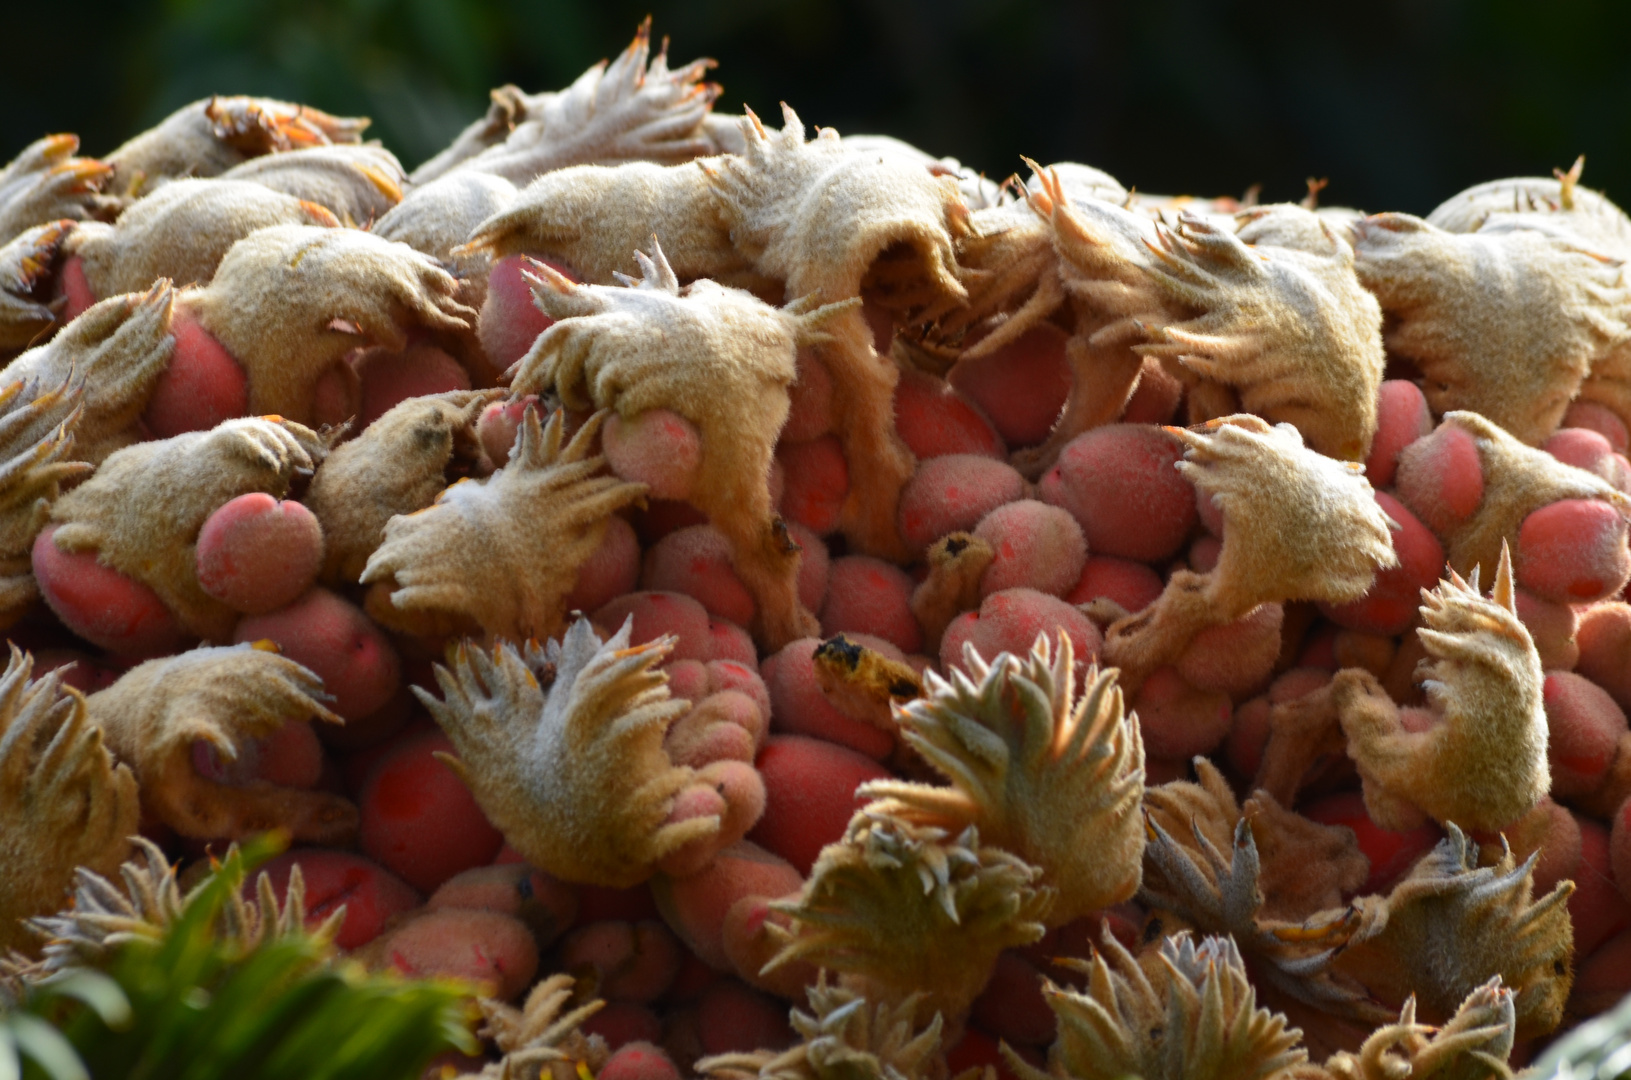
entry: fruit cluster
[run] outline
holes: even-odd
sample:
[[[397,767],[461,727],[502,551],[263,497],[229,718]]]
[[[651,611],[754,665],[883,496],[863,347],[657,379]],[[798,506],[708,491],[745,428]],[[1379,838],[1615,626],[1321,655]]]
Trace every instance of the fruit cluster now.
[[[707,60],[671,70],[642,27],[631,47],[557,94],[495,89],[489,113],[411,174],[350,120],[269,99],[211,98],[93,161],[70,135],[42,139],[0,174],[0,604],[14,651],[0,686],[0,944],[22,984],[60,966],[40,941],[137,915],[226,843],[280,828],[297,846],[268,863],[260,908],[323,923],[344,907],[335,943],[371,968],[479,982],[489,1054],[445,1063],[475,1074],[612,1078],[938,1077],[982,1065],[1019,1077],[1306,1076],[1500,1075],[1631,989],[1631,461],[1631,219],[1569,172],[1470,188],[1426,217],[1135,194],[1098,169],[1062,162],[1002,185],[894,140],[715,114]]]

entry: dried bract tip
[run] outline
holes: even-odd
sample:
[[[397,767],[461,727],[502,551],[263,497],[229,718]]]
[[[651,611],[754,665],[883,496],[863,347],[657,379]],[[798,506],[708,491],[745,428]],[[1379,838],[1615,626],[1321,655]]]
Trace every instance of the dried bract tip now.
[[[588,621],[580,618],[559,640],[519,648],[502,641],[490,653],[469,643],[454,650],[449,667],[436,667],[442,701],[415,687],[415,692],[453,742],[459,757],[445,759],[470,788],[485,813],[529,863],[567,881],[623,888],[648,880],[661,859],[685,845],[718,836],[722,824],[718,814],[671,821],[676,802],[693,787],[710,787],[693,769],[673,766],[662,745],[669,725],[690,708],[686,700],[670,698],[659,665],[672,647],[672,638],[630,647],[631,621],[602,645]],[[546,690],[539,673],[554,671]]]
[[[870,999],[898,1003],[922,994],[915,1016],[920,1023],[937,1011],[959,1024],[988,980],[1002,949],[1039,940],[1056,892],[1038,882],[1043,872],[1004,850],[983,844],[973,825],[954,836],[939,827],[917,825],[865,808],[853,817],[843,840],[824,848],[800,897],[771,905],[794,919],[791,931],[764,924],[785,942],[766,970],[799,960],[845,973]]]
[[[1543,699],[1544,674],[1530,634],[1516,614],[1510,555],[1503,541],[1495,588],[1490,598],[1480,594],[1476,567],[1469,582],[1453,572],[1433,590],[1424,590],[1418,636],[1429,657],[1417,670],[1437,721],[1424,730],[1407,722],[1382,688],[1368,673],[1352,670],[1341,673],[1332,687],[1350,757],[1358,765],[1369,814],[1384,828],[1408,829],[1422,823],[1422,813],[1444,824],[1454,821],[1470,828],[1492,831],[1511,826],[1549,792],[1548,725]]]
[[[1479,867],[1479,849],[1452,823],[1447,836],[1385,897],[1365,897],[1355,902],[1359,925],[1335,966],[1363,983],[1380,1000],[1401,1003],[1414,994],[1421,1017],[1429,1023],[1447,1024],[1466,998],[1497,976],[1514,996],[1516,1039],[1527,1039],[1552,1032],[1560,1022],[1572,982],[1573,929],[1566,901],[1574,890],[1573,882],[1559,882],[1547,896],[1532,902],[1534,855],[1519,866],[1509,850],[1492,866]]]
[[[948,679],[926,671],[924,696],[896,710],[903,739],[950,782],[949,787],[885,780],[863,784],[857,794],[884,800],[872,810],[953,833],[975,826],[983,840],[1041,869],[1041,882],[1058,893],[1047,923],[1058,926],[1130,898],[1138,889],[1145,830],[1138,811],[1143,790],[1143,747],[1135,717],[1125,714],[1116,671],[1089,666],[1079,677],[1070,639],[1061,633],[1056,649],[1045,635],[1038,637],[1027,658],[1001,654],[988,663],[966,644],[963,671],[953,669]]]
[[[1241,955],[1228,937],[1205,937],[1198,942],[1187,931],[1163,941],[1151,974],[1107,932],[1093,960],[1071,964],[1089,979],[1081,993],[1046,982],[1043,994],[1058,1019],[1058,1035],[1050,1050],[1048,1071],[1036,1069],[1010,1050],[1005,1057],[1021,1080],[1108,1080],[1132,1075],[1152,1080],[1203,1080],[1250,1077],[1266,1080],[1291,1080],[1308,1057],[1298,1045],[1301,1035],[1283,1016],[1258,1007]]]
[[[12,645],[9,661],[0,681],[0,877],[6,884],[0,891],[0,952],[32,944],[21,921],[59,908],[73,887],[76,866],[111,874],[125,856],[140,815],[135,779],[127,765],[117,765],[104,743],[103,731],[88,718],[83,697],[62,685],[60,671],[32,680],[33,657]]]

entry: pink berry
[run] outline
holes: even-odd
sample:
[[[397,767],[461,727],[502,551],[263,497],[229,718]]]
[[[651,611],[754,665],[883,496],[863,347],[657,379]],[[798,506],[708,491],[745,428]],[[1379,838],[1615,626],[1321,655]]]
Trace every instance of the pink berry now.
[[[142,658],[179,652],[192,639],[152,589],[99,562],[95,553],[67,553],[58,549],[52,539],[58,527],[53,525],[41,530],[32,547],[32,570],[44,599],[63,624],[76,635],[93,644],[123,657]]]
[[[920,371],[903,371],[895,392],[894,411],[897,431],[919,462],[947,455],[973,455],[1000,460],[1006,457],[1006,446],[990,421],[969,399],[943,380]]]
[[[1619,415],[1604,405],[1588,401],[1578,400],[1571,403],[1562,420],[1561,428],[1582,428],[1596,431],[1607,439],[1615,452],[1625,454],[1631,441],[1631,433]]]
[[[1174,667],[1165,667],[1156,670],[1148,677],[1131,703],[1132,710],[1137,712],[1146,752],[1156,758],[1185,761],[1197,754],[1211,753],[1229,733],[1233,712],[1230,699],[1225,693],[1200,689],[1188,683]]]
[[[1130,614],[1140,611],[1158,598],[1164,589],[1161,579],[1152,569],[1142,563],[1110,556],[1089,555],[1077,582],[1063,598],[1071,605],[1084,604],[1101,597],[1113,600]]]
[[[605,532],[600,544],[579,567],[577,580],[564,605],[567,611],[595,611],[619,596],[636,589],[641,561],[640,545],[635,531],[626,519],[614,515],[607,518]]]
[[[711,525],[697,525],[669,533],[645,554],[641,585],[644,589],[682,593],[695,599],[712,615],[727,619],[744,626],[752,624],[756,610],[754,598],[736,575],[731,563],[731,545],[724,535]]]
[[[1614,757],[1619,740],[1628,730],[1626,715],[1607,692],[1583,676],[1565,671],[1549,671],[1545,677],[1543,699],[1549,727],[1548,756],[1551,764],[1552,792],[1558,797],[1567,799],[1589,794],[1600,786]]]
[[[537,336],[555,321],[537,308],[533,302],[530,287],[521,275],[532,270],[528,263],[528,255],[511,255],[500,259],[493,266],[489,276],[487,295],[478,319],[477,332],[485,353],[492,364],[501,370],[513,365],[530,350]],[[580,280],[565,265],[549,259],[539,259],[574,280]]]
[[[191,431],[209,430],[224,420],[247,415],[249,395],[248,375],[226,348],[199,324],[187,308],[177,307],[170,327],[177,343],[170,362],[155,384],[142,417],[153,437],[163,439]]]
[[[1404,633],[1417,616],[1422,589],[1432,588],[1444,572],[1445,558],[1443,546],[1428,528],[1402,503],[1387,492],[1378,491],[1374,493],[1377,503],[1399,527],[1391,531],[1392,542],[1399,561],[1399,566],[1377,570],[1372,588],[1360,599],[1342,605],[1320,604],[1320,612],[1341,627],[1390,636]]]
[[[1064,349],[1069,335],[1050,323],[1029,329],[1017,339],[980,358],[959,363],[949,375],[952,386],[970,398],[989,417],[996,430],[1010,446],[1027,446],[1042,442],[1052,429],[1070,391],[1073,377]]]
[[[1472,515],[1482,500],[1484,488],[1482,466],[1474,436],[1454,425],[1442,425],[1433,433],[1412,443],[1400,453],[1395,480],[1397,496],[1437,535],[1445,535]]]
[[[197,541],[196,562],[199,583],[205,592],[242,613],[265,614],[292,603],[314,583],[323,558],[323,533],[317,518],[299,502],[278,500],[265,493],[254,492],[234,498],[213,512],[203,525]]]
[[[614,473],[626,480],[645,483],[654,498],[682,500],[689,498],[696,481],[702,458],[701,434],[689,420],[667,409],[650,409],[628,419],[614,412],[602,427],[602,447],[608,464]]]
[[[359,843],[364,852],[427,894],[459,872],[491,863],[504,839],[487,820],[467,788],[445,764],[433,756],[437,752],[453,754],[452,742],[439,733],[428,733],[396,744],[375,766],[359,793],[361,816]]]
[[[1520,526],[1516,559],[1517,582],[1540,597],[1566,603],[1586,603],[1607,598],[1623,589],[1631,575],[1631,550],[1627,546],[1627,520],[1620,510],[1606,502],[1592,499],[1563,499],[1531,512]]]
[[[493,912],[458,909],[442,909],[417,916],[390,933],[380,945],[382,957],[387,967],[411,978],[445,977],[461,979],[485,985],[488,995],[505,1001],[516,997],[533,981],[539,962],[537,946],[528,928],[517,919]]]
[[[1045,474],[1039,486],[1040,499],[1068,510],[1081,526],[1091,552],[1156,563],[1172,557],[1182,548],[1196,522],[1195,490],[1173,466],[1183,454],[1177,441],[1158,428],[1135,425],[1108,425],[1083,434],[1065,446],[1056,465]]]
[[[292,868],[299,865],[305,884],[306,926],[314,928],[343,906],[346,915],[335,943],[342,949],[353,950],[377,938],[389,920],[419,906],[420,895],[405,882],[375,862],[348,852],[314,848],[292,850],[267,861],[252,878],[266,872],[279,899],[285,898]],[[246,895],[255,888],[253,879],[244,884]]]
[[[1433,429],[1433,419],[1424,394],[1412,381],[1397,379],[1383,382],[1379,389],[1378,424],[1369,455],[1365,463],[1367,477],[1373,488],[1391,487],[1394,481],[1400,452],[1411,443],[1430,434]]]
[[[249,616],[239,622],[233,640],[240,643],[269,639],[278,645],[285,655],[315,672],[323,681],[325,690],[333,697],[332,710],[347,720],[364,718],[389,703],[400,685],[401,667],[395,648],[356,605],[321,587],[309,589],[298,601],[269,614]]]
[[[1097,660],[1102,638],[1097,627],[1074,607],[1055,597],[1026,588],[1016,588],[991,594],[985,598],[977,612],[966,612],[953,620],[943,635],[939,658],[943,669],[963,668],[962,648],[965,642],[973,645],[981,657],[989,661],[1002,651],[1019,657],[1027,655],[1038,636],[1044,634],[1053,640],[1062,632],[1071,639],[1076,661],[1083,664]]]
[[[837,530],[841,511],[849,490],[848,466],[838,439],[829,435],[806,443],[784,443],[777,449],[777,457],[785,471],[784,490],[780,506],[782,514],[788,521],[803,525],[817,535],[824,536]]]
[[[860,806],[854,791],[863,782],[890,778],[892,774],[870,757],[825,740],[794,735],[774,735],[767,741],[756,763],[766,787],[766,810],[749,835],[750,840],[792,864],[802,876],[808,874],[822,848],[841,839],[851,817]]]
[[[973,534],[990,545],[995,556],[979,581],[982,597],[1008,588],[1025,587],[1060,597],[1078,581],[1087,558],[1087,546],[1080,527],[1067,511],[1029,498],[1005,504],[983,517]]]
[[[660,875],[652,881],[652,891],[665,922],[690,949],[716,970],[729,971],[730,965],[724,950],[722,934],[726,912],[740,899],[747,896],[783,898],[803,887],[803,877],[785,860],[748,841],[739,841],[720,852],[701,872],[681,879]]]
[[[1019,473],[1003,462],[966,454],[937,457],[920,463],[915,474],[901,492],[899,519],[903,539],[915,549],[923,549],[951,532],[972,530],[985,516],[1003,505],[1024,498],[1026,485]]]
[[[434,344],[420,340],[399,351],[376,348],[366,350],[356,362],[355,367],[361,383],[361,398],[355,429],[361,431],[398,404],[411,398],[471,389],[471,379],[463,366],[451,355]]]
[[[822,633],[829,637],[840,632],[868,634],[882,638],[907,653],[915,652],[922,646],[922,632],[909,605],[914,584],[909,575],[894,565],[872,557],[855,555],[833,560],[829,573],[827,596],[821,611]]]

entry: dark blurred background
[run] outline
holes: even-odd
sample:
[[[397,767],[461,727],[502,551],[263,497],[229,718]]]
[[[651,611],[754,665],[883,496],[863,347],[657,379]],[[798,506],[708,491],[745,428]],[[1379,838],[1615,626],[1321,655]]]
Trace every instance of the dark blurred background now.
[[[1631,3],[1617,0],[1383,0],[1364,5],[1228,0],[591,0],[79,0],[65,8],[35,0],[5,5],[11,85],[0,113],[0,155],[6,158],[44,132],[78,131],[86,154],[105,152],[176,107],[213,92],[265,94],[374,118],[372,133],[412,168],[485,109],[487,88],[511,81],[530,91],[563,87],[593,61],[617,53],[646,13],[655,15],[654,34],[672,36],[672,60],[716,57],[722,111],[739,112],[744,102],[769,118],[786,99],[809,124],[897,136],[1000,177],[1020,168],[1019,155],[1094,164],[1145,191],[1235,195],[1260,182],[1267,200],[1300,198],[1306,176],[1330,177],[1325,203],[1422,213],[1470,183],[1515,174],[1544,174],[1586,153],[1585,183],[1631,201]]]

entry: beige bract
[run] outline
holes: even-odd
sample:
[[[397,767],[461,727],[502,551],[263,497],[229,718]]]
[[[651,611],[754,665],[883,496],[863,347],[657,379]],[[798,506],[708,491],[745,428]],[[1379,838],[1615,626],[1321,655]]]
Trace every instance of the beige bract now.
[[[407,176],[394,154],[378,145],[334,145],[309,147],[252,159],[223,173],[220,179],[250,181],[325,209],[347,225],[367,227],[402,201]]]
[[[764,926],[783,943],[765,970],[800,960],[844,974],[846,984],[873,1001],[899,1003],[916,996],[915,1022],[922,1023],[938,1011],[957,1029],[987,982],[1003,949],[1039,941],[1056,893],[1039,882],[1043,872],[1002,849],[984,844],[973,825],[954,835],[934,826],[918,826],[866,807],[853,816],[842,840],[823,849],[800,896],[770,905],[793,919],[790,931],[768,920]]]
[[[479,226],[468,245],[501,256],[523,252],[556,258],[585,280],[603,284],[634,270],[634,253],[655,231],[679,281],[707,278],[779,300],[785,296],[833,302],[864,296],[876,317],[900,328],[926,323],[967,302],[955,257],[954,238],[967,231],[967,213],[956,180],[903,154],[853,150],[830,128],[808,142],[798,116],[787,108],[780,132],[768,130],[751,113],[741,121],[742,152],[666,168],[641,162],[613,168],[580,167],[546,174],[523,191],[512,207]],[[900,488],[912,475],[912,457],[894,431],[893,393],[899,370],[876,349],[873,326],[858,307],[837,312],[813,356],[831,374],[835,414],[852,485],[841,511],[841,526],[854,546],[871,554],[906,557],[895,519]]]
[[[926,695],[896,710],[903,740],[951,782],[949,787],[885,780],[867,782],[856,794],[877,800],[870,809],[918,825],[931,825],[953,834],[975,825],[984,842],[1012,853],[1041,870],[1041,882],[1058,894],[1046,923],[1055,927],[1131,898],[1140,884],[1144,829],[1138,810],[1143,790],[1143,749],[1136,718],[1125,713],[1115,671],[1087,667],[1078,695],[1076,663],[1069,638],[1061,633],[1056,650],[1040,635],[1025,659],[1002,653],[988,663],[968,644],[963,649],[965,672],[953,668],[945,680],[930,670],[925,673]]]
[[[74,157],[80,142],[75,134],[50,135],[29,145],[0,171],[0,243],[8,242],[27,229],[61,219],[85,220],[112,215],[120,201],[100,194],[111,171],[110,166],[94,159]]]
[[[93,465],[139,439],[137,424],[156,383],[168,366],[176,344],[170,328],[176,293],[168,280],[159,280],[143,293],[115,296],[92,306],[46,343],[24,352],[0,372],[3,381],[29,380],[42,387],[63,385],[71,381],[83,381],[82,414],[75,428],[76,455]]]
[[[1022,1080],[1115,1080],[1132,1075],[1149,1080],[1291,1080],[1308,1056],[1298,1045],[1301,1034],[1284,1016],[1259,1007],[1239,951],[1227,936],[1195,939],[1185,932],[1164,939],[1149,972],[1108,932],[1092,960],[1067,963],[1088,978],[1085,988],[1076,992],[1045,980],[1042,992],[1057,1018],[1058,1033],[1049,1053],[1049,1069],[1039,1070],[1008,1050],[1007,1063]]]
[[[563,413],[556,411],[547,426],[541,425],[535,407],[526,409],[517,445],[507,465],[483,481],[465,479],[444,490],[430,506],[389,519],[376,550],[368,556],[358,581],[377,585],[368,611],[385,624],[412,633],[428,622],[447,631],[474,625],[491,637],[520,641],[559,633],[566,613],[563,603],[576,583],[579,567],[598,547],[611,514],[644,496],[644,485],[627,483],[603,472],[604,459],[591,453],[600,426],[598,414],[565,441]],[[364,515],[384,508],[361,506]]]
[[[1555,169],[1552,177],[1516,177],[1479,183],[1451,197],[1432,211],[1425,220],[1433,226],[1452,233],[1478,233],[1486,224],[1523,216],[1532,221],[1547,219],[1562,224],[1588,239],[1612,247],[1616,256],[1631,252],[1631,219],[1601,192],[1578,185],[1585,161],[1582,155],[1567,172]]]
[[[267,648],[245,645],[200,649],[143,663],[120,677],[111,687],[86,698],[90,719],[105,731],[108,744],[119,759],[130,764],[142,786],[143,808],[184,837],[237,839],[276,828],[288,829],[296,839],[319,844],[343,843],[356,833],[359,811],[346,799],[320,791],[281,787],[264,780],[235,778],[228,765],[224,782],[199,773],[200,755],[231,763],[252,752],[251,741],[268,737],[288,723],[317,719],[333,723],[342,722],[325,707],[322,681],[307,669]]]
[[[376,343],[398,351],[406,346],[411,328],[458,336],[474,325],[475,312],[457,302],[458,282],[431,258],[407,246],[352,229],[286,225],[258,230],[231,247],[208,286],[185,294],[185,305],[245,370],[249,386],[249,411],[253,414],[276,414],[301,423],[313,422],[317,382],[355,348]]]
[[[871,310],[898,329],[926,324],[968,302],[953,244],[968,231],[968,213],[955,177],[902,155],[852,150],[829,128],[806,142],[804,124],[785,106],[782,130],[769,133],[750,112],[742,128],[747,143],[743,154],[706,159],[699,165],[713,175],[731,238],[758,271],[782,283],[788,296],[837,301],[863,296]],[[860,306],[843,313],[828,325],[829,340],[814,351],[832,379],[835,427],[849,465],[850,489],[841,510],[840,525],[851,543],[871,554],[900,557],[908,554],[898,533],[897,510],[900,490],[913,473],[913,458],[894,431],[893,397],[898,371]]]
[[[1498,975],[1469,994],[1449,1021],[1439,1026],[1418,1022],[1415,995],[1407,999],[1396,1022],[1380,1025],[1356,1053],[1340,1052],[1326,1062],[1323,1069],[1337,1080],[1405,1080],[1409,1078],[1441,1077],[1445,1080],[1509,1080],[1513,1073],[1506,1064],[1514,1045],[1515,1014],[1512,991],[1502,986]]]
[[[1535,510],[1562,499],[1594,499],[1609,503],[1624,517],[1631,518],[1631,498],[1595,474],[1565,464],[1547,452],[1523,444],[1518,438],[1483,416],[1472,412],[1446,413],[1437,430],[1457,429],[1472,438],[1480,462],[1481,498],[1468,514],[1458,517],[1453,512],[1423,503],[1414,493],[1416,478],[1429,479],[1438,466],[1433,457],[1433,444],[1424,439],[1405,448],[1399,459],[1398,489],[1402,499],[1444,542],[1449,565],[1465,577],[1479,566],[1495,566],[1504,544],[1517,544],[1524,519]]]
[[[721,89],[701,79],[716,62],[701,58],[672,71],[668,68],[666,39],[656,58],[650,58],[650,16],[646,17],[631,43],[612,62],[600,61],[561,92],[528,95],[511,85],[495,89],[487,115],[462,131],[452,145],[413,171],[414,183],[425,183],[455,169],[480,170],[523,184],[541,173],[571,165],[647,161],[673,165],[715,151],[712,142],[700,129]]]
[[[209,180],[187,179],[174,181],[152,195],[134,202],[113,225],[90,223],[77,227],[64,244],[65,255],[79,257],[85,280],[94,296],[105,297],[147,289],[159,277],[187,284],[207,284],[232,246],[256,230],[277,225],[336,225],[334,216],[322,207],[245,180]]]
[[[503,393],[495,391],[461,391],[411,398],[390,409],[354,439],[339,444],[323,461],[302,501],[321,522],[324,540],[323,580],[333,583],[357,583],[371,554],[380,546],[386,526],[393,516],[410,515],[431,506],[454,479],[448,474],[456,469],[471,470],[482,455],[475,424],[483,408]]]
[[[1532,900],[1534,855],[1519,866],[1508,850],[1493,866],[1479,867],[1479,848],[1451,823],[1446,837],[1385,897],[1365,897],[1355,901],[1359,926],[1334,966],[1363,983],[1378,999],[1401,1004],[1413,994],[1420,1014],[1428,1023],[1448,1023],[1464,999],[1497,975],[1515,996],[1516,1039],[1527,1039],[1552,1032],[1560,1022],[1572,982],[1573,929],[1567,905],[1574,883],[1562,880],[1541,900]]]
[[[82,416],[83,383],[76,379],[47,390],[29,379],[0,385],[0,624],[7,625],[26,612],[39,593],[33,576],[31,554],[34,540],[49,520],[50,509],[65,482],[76,480],[90,472],[93,466],[76,459],[74,430]]]
[[[594,999],[567,1010],[567,1005],[578,996],[575,978],[570,974],[558,973],[540,980],[530,991],[520,1009],[496,999],[485,998],[478,1001],[484,1023],[479,1034],[494,1041],[502,1055],[501,1061],[489,1063],[477,1074],[463,1074],[493,1080],[580,1080],[579,1069],[586,1068],[592,1076],[600,1071],[610,1054],[601,1035],[584,1035],[579,1026],[605,1006],[605,1001]]]
[[[485,301],[492,260],[487,249],[464,249],[462,245],[480,223],[508,208],[517,199],[517,188],[506,179],[471,170],[458,170],[431,182],[410,189],[398,204],[373,223],[370,232],[383,239],[400,242],[436,259],[449,268],[461,280],[461,301],[478,312]]]
[[[768,651],[817,632],[816,620],[800,603],[797,590],[798,551],[771,501],[769,482],[777,437],[787,415],[798,347],[827,340],[828,328],[845,315],[845,306],[796,302],[779,310],[747,293],[703,280],[683,288],[655,240],[651,258],[638,254],[643,276],[624,287],[577,285],[541,263],[532,289],[536,304],[557,322],[544,332],[514,370],[511,389],[517,394],[554,390],[567,407],[610,409],[631,420],[650,409],[668,409],[693,422],[701,435],[701,458],[690,500],[730,542],[733,568],[755,599],[755,636]]]
[[[1222,510],[1226,533],[1216,566],[1206,574],[1175,570],[1161,596],[1145,610],[1113,623],[1106,632],[1102,662],[1122,669],[1123,687],[1134,693],[1151,672],[1175,659],[1201,629],[1237,620],[1261,604],[1310,599],[1340,604],[1362,597],[1372,585],[1376,569],[1397,566],[1388,520],[1358,464],[1338,461],[1307,448],[1296,428],[1287,423],[1273,426],[1253,415],[1237,415],[1209,422],[1197,430],[1166,428],[1187,447],[1177,469]]]
[[[169,180],[187,177],[211,178],[253,157],[305,147],[359,142],[368,119],[335,117],[307,106],[272,99],[243,96],[216,96],[182,107],[159,124],[127,141],[103,159],[114,169],[110,189],[127,196],[145,195]]]
[[[1222,396],[1207,388],[1208,383],[1234,390],[1244,411],[1296,427],[1313,450],[1342,460],[1364,461],[1376,428],[1376,403],[1384,366],[1381,308],[1356,278],[1354,249],[1311,211],[1285,204],[1243,212],[1237,232],[1185,213],[1174,230],[1162,230],[1150,271],[1164,290],[1201,314],[1150,329],[1151,342],[1134,348],[1139,355],[1159,357],[1187,383],[1192,401]],[[1192,402],[1190,420],[1212,419],[1197,413]]]
[[[1381,214],[1362,219],[1352,227],[1359,277],[1376,294],[1389,318],[1388,348],[1417,365],[1424,377],[1423,390],[1435,414],[1461,410],[1479,413],[1530,445],[1540,444],[1555,428],[1595,364],[1631,337],[1631,296],[1618,261],[1565,230],[1543,228],[1512,219],[1486,224],[1477,234],[1451,234],[1407,214]]]
[[[101,563],[153,589],[187,631],[210,640],[228,641],[240,614],[204,591],[197,577],[196,546],[200,530],[211,513],[237,496],[259,491],[283,499],[298,474],[310,475],[328,451],[324,438],[299,424],[268,418],[227,420],[212,430],[134,444],[110,456],[89,480],[56,500],[50,519],[59,526],[52,540],[61,552],[93,552]]]
[[[926,1025],[915,1022],[919,995],[911,996],[898,1003],[869,1001],[851,989],[829,984],[823,971],[817,983],[806,990],[812,1013],[791,1009],[790,1022],[800,1041],[787,1050],[720,1054],[697,1061],[696,1073],[722,1080],[937,1080],[945,1074],[942,1059],[942,1018],[937,1014]]]
[[[1487,832],[1511,826],[1531,810],[1549,792],[1548,722],[1543,702],[1544,673],[1528,630],[1518,618],[1510,557],[1504,545],[1491,596],[1479,592],[1477,570],[1466,581],[1453,572],[1433,590],[1424,592],[1418,636],[1429,657],[1419,668],[1434,722],[1424,730],[1407,722],[1375,677],[1357,668],[1338,673],[1332,689],[1348,749],[1362,779],[1369,816],[1383,828],[1403,830],[1423,824],[1423,817]]]
[[[0,877],[6,884],[0,891],[0,954],[31,944],[22,920],[58,911],[72,889],[76,866],[111,874],[126,855],[140,816],[136,781],[127,765],[117,764],[105,745],[102,730],[88,718],[82,695],[62,685],[60,671],[33,680],[33,657],[12,645],[6,670],[0,677]]]
[[[63,242],[77,226],[71,220],[59,220],[24,230],[0,247],[0,358],[26,348],[53,326],[57,319],[56,305],[42,298],[43,286],[59,265]]]
[[[602,645],[587,620],[579,619],[559,640],[520,649],[501,641],[490,655],[478,647],[463,644],[451,655],[451,667],[435,669],[444,697],[441,702],[417,687],[415,692],[453,742],[459,758],[444,758],[469,787],[486,815],[528,863],[566,881],[622,888],[650,879],[658,861],[688,844],[717,836],[722,825],[719,815],[670,820],[677,801],[695,787],[712,789],[709,771],[674,766],[662,745],[669,726],[691,707],[686,700],[670,698],[659,665],[672,647],[672,638],[630,647],[631,622]]]

